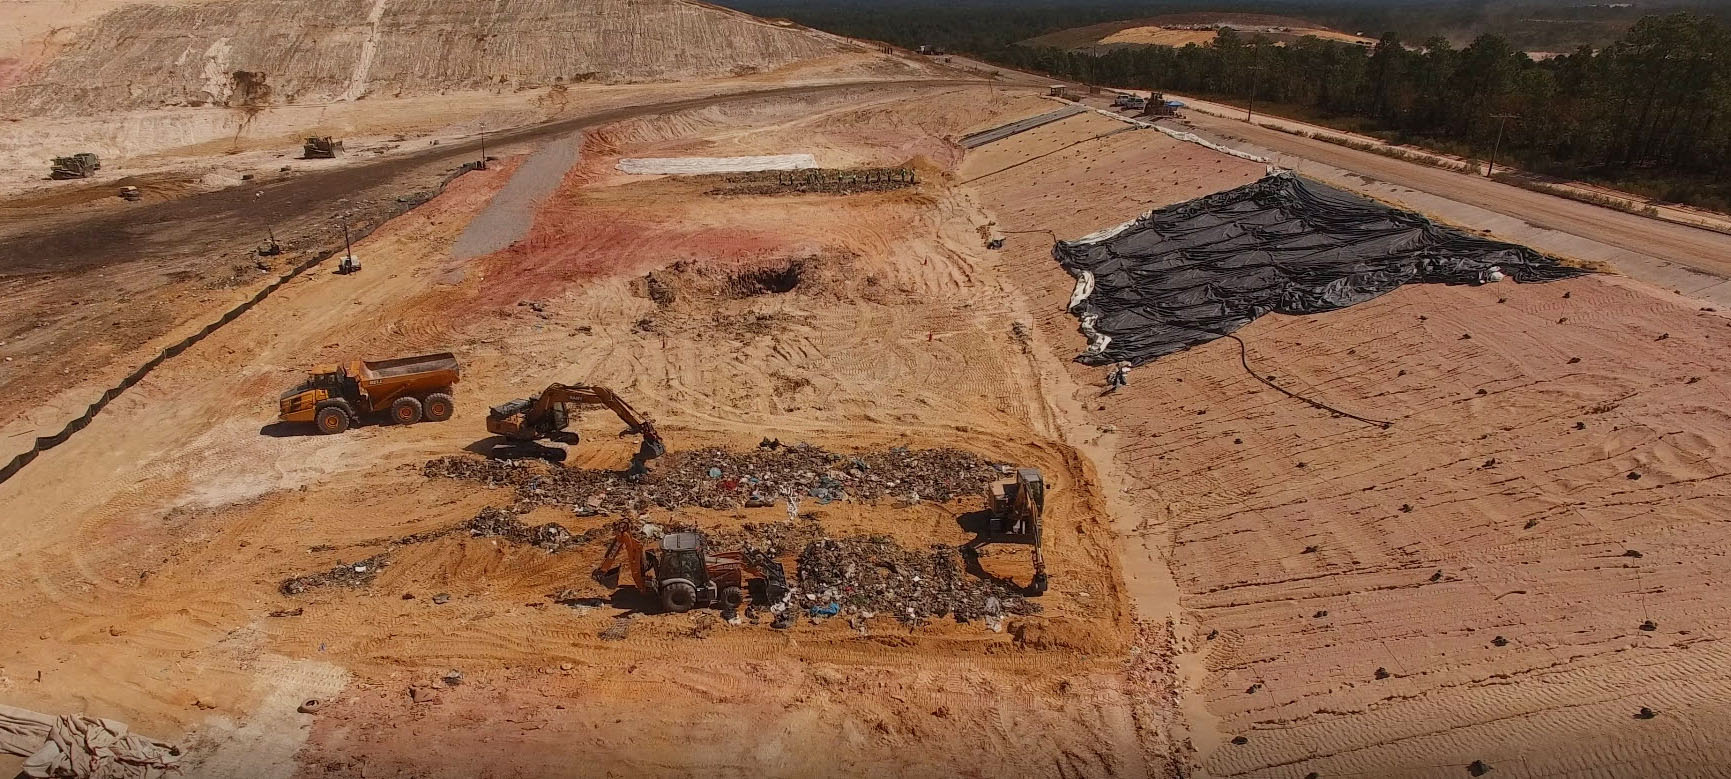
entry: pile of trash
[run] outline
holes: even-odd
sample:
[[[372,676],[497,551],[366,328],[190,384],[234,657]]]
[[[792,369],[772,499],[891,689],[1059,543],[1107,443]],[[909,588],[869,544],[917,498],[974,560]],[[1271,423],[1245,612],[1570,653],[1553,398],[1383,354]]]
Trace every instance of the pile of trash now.
[[[610,530],[604,527],[592,529],[580,535],[576,535],[560,524],[551,522],[536,526],[528,525],[506,510],[493,507],[485,507],[474,518],[455,529],[466,530],[471,536],[502,538],[518,544],[537,547],[551,554],[582,546],[607,536]]]
[[[285,595],[298,595],[312,589],[333,586],[341,586],[357,588],[368,585],[376,578],[378,571],[389,565],[388,554],[382,553],[359,561],[342,564],[323,572],[285,579],[279,586],[280,592]]]
[[[793,601],[814,616],[834,616],[842,612],[868,619],[877,614],[891,615],[909,625],[948,615],[961,622],[983,619],[995,627],[1006,614],[1026,615],[1040,611],[1038,605],[1026,599],[1017,588],[998,580],[966,575],[958,548],[936,544],[925,551],[909,549],[883,538],[823,539],[809,544],[798,557],[798,581]]]
[[[767,440],[756,449],[745,451],[710,448],[674,453],[662,459],[649,475],[634,479],[620,471],[574,469],[533,461],[500,461],[468,456],[448,456],[429,461],[422,470],[426,476],[459,479],[515,488],[520,505],[571,505],[579,515],[636,515],[655,505],[669,510],[693,506],[719,510],[777,505],[787,500],[813,499],[821,505],[843,500],[870,503],[886,500],[947,502],[963,496],[977,495],[1008,469],[959,449],[912,449],[901,447],[847,456],[804,443],[788,446]]]
[[[806,169],[745,172],[725,175],[721,184],[707,191],[711,195],[768,195],[802,193],[850,194],[860,192],[888,191],[912,187],[919,183],[917,171],[910,168],[865,168],[861,169]]]

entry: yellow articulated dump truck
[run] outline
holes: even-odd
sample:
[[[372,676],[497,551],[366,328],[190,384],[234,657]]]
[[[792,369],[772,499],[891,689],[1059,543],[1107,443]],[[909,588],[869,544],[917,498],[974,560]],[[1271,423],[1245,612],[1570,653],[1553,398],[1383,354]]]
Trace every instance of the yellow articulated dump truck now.
[[[410,424],[421,421],[446,421],[454,411],[453,386],[459,379],[460,370],[456,357],[450,352],[378,361],[354,360],[342,365],[314,366],[305,381],[280,395],[279,420],[286,422],[312,422],[321,433],[331,434],[340,433],[371,416],[387,412],[392,421],[399,424]]]

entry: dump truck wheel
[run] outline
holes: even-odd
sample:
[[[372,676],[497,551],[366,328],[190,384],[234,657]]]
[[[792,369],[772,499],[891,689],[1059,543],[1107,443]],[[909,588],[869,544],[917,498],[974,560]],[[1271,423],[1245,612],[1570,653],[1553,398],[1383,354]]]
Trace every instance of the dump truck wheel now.
[[[349,414],[342,407],[335,405],[326,405],[317,410],[315,419],[316,425],[321,433],[330,434],[342,433],[350,427],[351,421]]]
[[[427,396],[423,403],[424,419],[433,422],[440,422],[448,420],[454,414],[454,402],[451,396],[445,393],[432,393]]]
[[[745,598],[744,590],[737,586],[730,586],[722,590],[719,595],[719,605],[724,610],[730,611],[737,610],[743,605]]]
[[[402,397],[393,402],[391,408],[392,420],[398,424],[412,424],[421,420],[423,411],[421,402],[413,397]]]
[[[663,585],[661,589],[661,602],[664,610],[670,613],[684,613],[695,607],[696,597],[696,589],[690,582],[676,581]]]

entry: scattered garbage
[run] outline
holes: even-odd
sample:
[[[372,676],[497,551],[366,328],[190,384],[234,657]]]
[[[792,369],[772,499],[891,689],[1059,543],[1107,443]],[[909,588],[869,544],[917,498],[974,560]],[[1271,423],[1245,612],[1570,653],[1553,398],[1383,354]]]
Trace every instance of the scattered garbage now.
[[[601,514],[633,516],[652,505],[667,509],[695,506],[713,509],[730,509],[765,503],[772,495],[814,498],[821,504],[846,501],[869,503],[912,495],[941,502],[978,494],[1000,474],[993,464],[971,452],[954,449],[910,449],[903,447],[848,456],[808,444],[778,445],[772,444],[745,451],[710,448],[670,454],[649,475],[633,480],[621,471],[577,469],[530,460],[496,460],[472,456],[448,456],[429,461],[422,470],[429,478],[451,478],[515,488],[520,505],[566,505]]]
[[[297,711],[301,713],[310,714],[317,713],[322,707],[322,702],[318,699],[308,699],[297,707]]]
[[[283,581],[279,587],[280,592],[285,595],[298,595],[312,589],[330,586],[361,587],[371,583],[377,575],[378,571],[389,564],[387,553],[382,553],[356,562],[342,564],[321,573],[291,578]]]
[[[904,623],[916,624],[947,615],[962,623],[1005,613],[1023,615],[1039,612],[1039,607],[1022,596],[1020,589],[995,579],[980,579],[965,573],[958,549],[945,545],[932,545],[928,550],[910,550],[883,538],[822,539],[807,546],[798,559],[798,580],[793,596],[814,605],[835,604],[837,613],[843,610],[891,614]]]
[[[1649,632],[1656,631],[1657,627],[1656,622],[1649,620],[1645,620],[1639,627],[1640,630]]]
[[[1468,773],[1475,777],[1482,776],[1492,770],[1489,765],[1480,760],[1474,760],[1468,767]]]
[[[443,605],[447,603],[451,600],[451,596],[449,594],[441,593],[433,597],[432,602],[437,605]]]
[[[1390,674],[1385,667],[1378,667],[1374,673],[1374,677],[1379,680],[1390,678]]]
[[[1635,716],[1636,719],[1651,719],[1656,716],[1656,712],[1652,709],[1648,707],[1641,707],[1638,711]]]

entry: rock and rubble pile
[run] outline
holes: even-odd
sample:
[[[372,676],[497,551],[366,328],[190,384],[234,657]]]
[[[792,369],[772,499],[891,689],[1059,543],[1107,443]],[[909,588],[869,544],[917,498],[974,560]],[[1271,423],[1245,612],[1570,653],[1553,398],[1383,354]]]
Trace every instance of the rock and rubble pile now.
[[[572,469],[536,461],[502,461],[469,456],[449,456],[429,461],[423,468],[427,477],[452,478],[514,488],[520,505],[570,505],[581,514],[635,515],[654,505],[669,510],[693,506],[716,509],[775,506],[790,497],[825,504],[837,501],[876,502],[886,500],[946,502],[960,497],[980,494],[988,483],[1000,477],[1004,469],[966,450],[897,448],[848,456],[807,444],[778,446],[770,442],[750,451],[709,448],[676,453],[662,459],[650,474],[635,480],[618,471]]]
[[[370,584],[376,577],[379,570],[389,565],[388,554],[381,553],[357,562],[340,564],[326,571],[287,579],[279,585],[280,592],[285,595],[298,595],[312,589],[332,586],[361,587]]]
[[[794,602],[816,613],[885,614],[913,624],[948,615],[961,622],[983,619],[993,623],[1005,614],[1030,614],[1040,610],[1014,587],[994,579],[973,577],[964,571],[960,551],[948,545],[934,545],[926,550],[909,549],[882,538],[823,539],[809,544],[798,558],[798,582]]]

